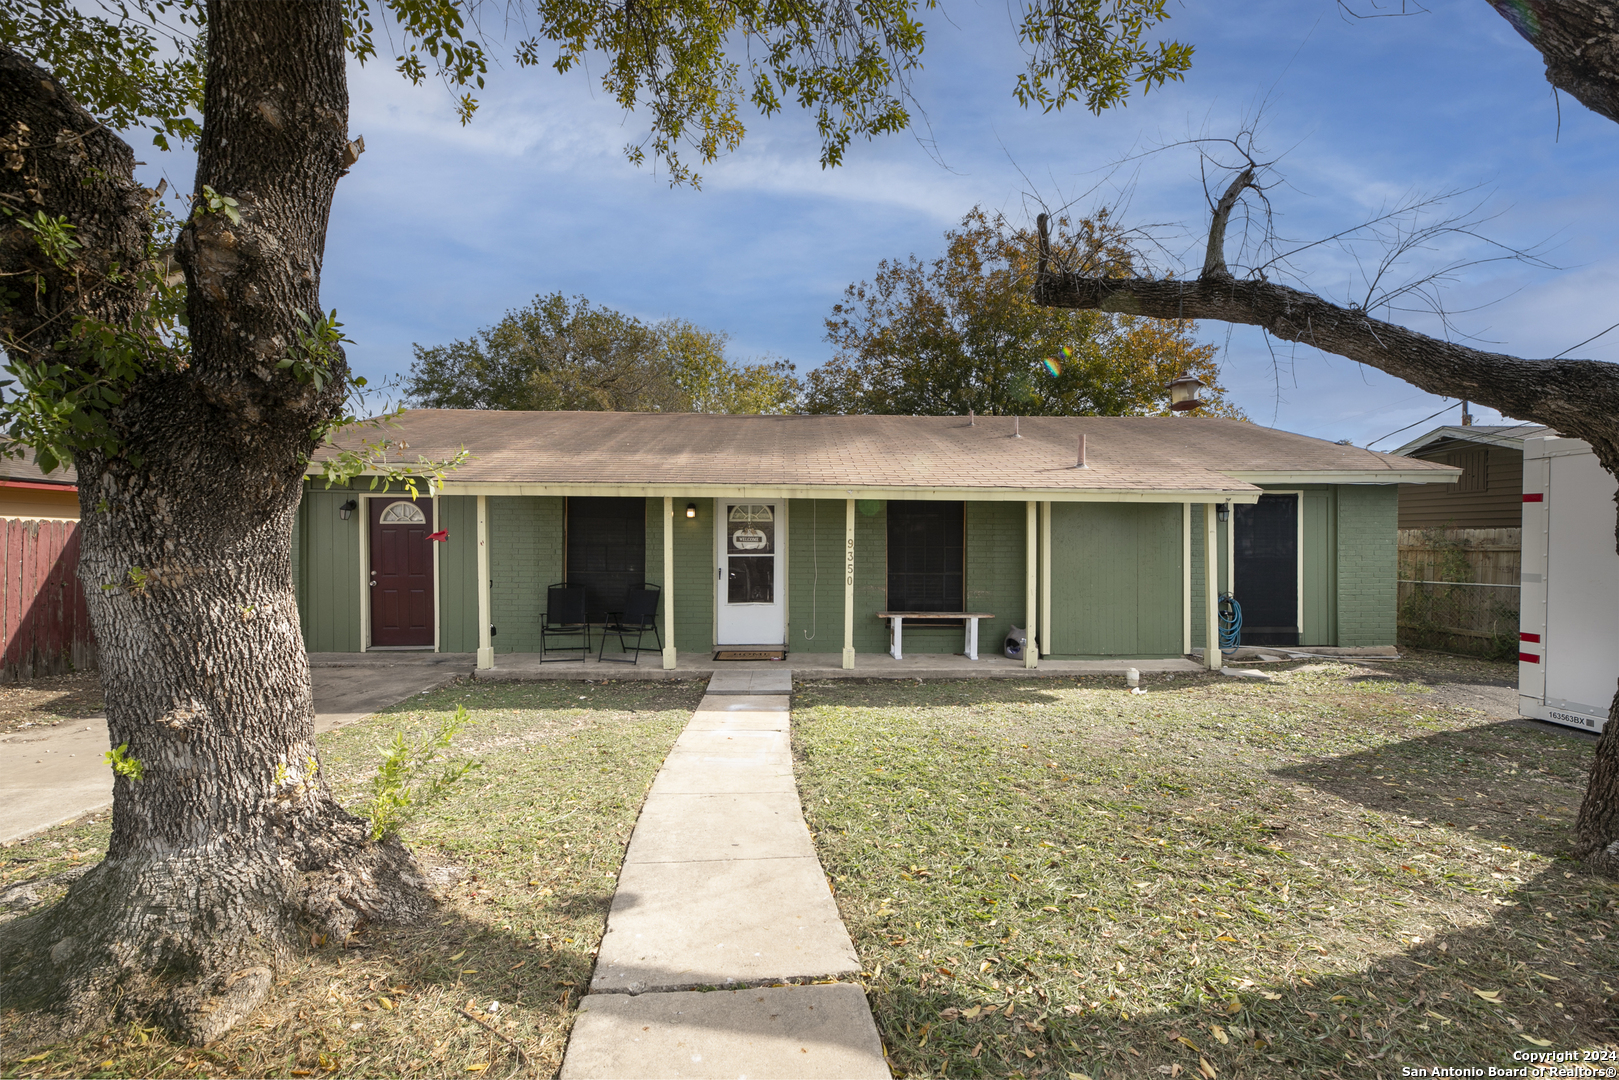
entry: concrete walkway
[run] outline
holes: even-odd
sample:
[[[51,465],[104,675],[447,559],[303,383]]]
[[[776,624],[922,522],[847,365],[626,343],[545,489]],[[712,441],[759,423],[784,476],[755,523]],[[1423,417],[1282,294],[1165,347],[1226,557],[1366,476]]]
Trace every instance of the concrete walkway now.
[[[790,980],[833,979],[856,975],[860,964],[836,908],[804,820],[792,772],[788,695],[754,693],[752,671],[720,672],[662,767],[643,807],[625,858],[588,995],[582,1000],[561,1071],[563,1080],[675,1077],[888,1078],[890,1074],[862,986],[855,983],[777,986]],[[791,673],[777,665],[767,678],[791,680]]]
[[[8,779],[0,791],[0,843],[17,840],[111,806],[112,774],[102,755],[110,748],[106,719],[94,717],[0,735],[0,770]],[[317,734],[343,727],[400,701],[472,673],[473,655],[395,653],[391,654],[314,654],[310,656]]]

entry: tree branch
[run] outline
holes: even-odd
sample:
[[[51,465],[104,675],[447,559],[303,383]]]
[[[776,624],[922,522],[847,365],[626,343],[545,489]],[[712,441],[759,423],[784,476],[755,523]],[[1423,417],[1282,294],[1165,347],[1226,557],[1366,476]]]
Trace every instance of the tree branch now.
[[[1206,279],[1228,279],[1232,277],[1224,258],[1224,245],[1227,226],[1231,212],[1244,190],[1254,186],[1255,169],[1250,165],[1235,177],[1217,204],[1211,222],[1202,276]]]
[[[1606,118],[1619,122],[1619,5],[1599,0],[1491,0],[1490,4],[1544,57],[1548,82]]]
[[[1045,306],[1094,310],[1169,319],[1208,319],[1259,326],[1280,339],[1306,344],[1374,367],[1434,394],[1467,398],[1516,418],[1545,424],[1590,443],[1607,468],[1619,468],[1619,440],[1614,419],[1619,416],[1619,365],[1587,360],[1528,360],[1466,347],[1370,317],[1362,310],[1341,307],[1309,293],[1269,282],[1203,278],[1194,283],[1134,278],[1116,279],[1049,273],[1036,283],[1035,302]]]

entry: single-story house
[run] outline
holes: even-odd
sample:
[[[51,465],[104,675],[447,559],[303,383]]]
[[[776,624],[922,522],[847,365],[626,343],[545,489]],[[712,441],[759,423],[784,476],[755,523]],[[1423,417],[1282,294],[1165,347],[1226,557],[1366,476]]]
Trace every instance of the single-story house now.
[[[1554,431],[1542,425],[1514,425],[1445,425],[1434,429],[1392,451],[1396,455],[1454,466],[1462,471],[1454,485],[1408,485],[1400,489],[1399,529],[1520,529],[1524,439],[1556,435]]]
[[[31,451],[25,451],[22,458],[0,458],[0,519],[65,520],[78,521],[80,514],[76,474],[70,465],[46,474],[36,465]]]
[[[985,651],[996,652],[1012,627],[1028,628],[1027,658],[1164,658],[1189,654],[1216,634],[1216,596],[1233,589],[1244,610],[1244,643],[1281,646],[1386,646],[1395,643],[1397,485],[1453,482],[1457,469],[1223,419],[1179,417],[939,417],[411,410],[388,432],[405,460],[450,458],[464,446],[471,458],[418,498],[358,481],[330,489],[310,472],[296,524],[294,573],[306,647],[313,652],[415,649],[476,653],[480,668],[497,667],[503,654],[539,652],[548,585],[564,581],[586,586],[592,619],[619,608],[630,584],[660,586],[665,668],[683,651],[706,654],[723,646],[838,654],[847,668],[861,655],[895,651],[893,611],[976,617]],[[903,648],[920,653],[964,651],[963,618],[903,621]]]

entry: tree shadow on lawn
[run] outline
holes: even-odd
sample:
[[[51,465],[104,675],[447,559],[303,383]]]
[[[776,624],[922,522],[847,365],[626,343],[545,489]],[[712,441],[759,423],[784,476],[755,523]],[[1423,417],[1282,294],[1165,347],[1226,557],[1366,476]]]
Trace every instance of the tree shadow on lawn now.
[[[908,708],[913,709],[1062,704],[1056,691],[1077,689],[1122,691],[1127,687],[1123,676],[1047,676],[1035,678],[869,679],[795,680],[793,707],[796,714],[806,708],[823,705],[858,708]],[[1187,689],[1205,683],[1210,686],[1235,685],[1230,679],[1188,673],[1175,676],[1142,674],[1142,686],[1157,690]]]
[[[1203,955],[1221,975],[1159,955],[1126,972],[1102,969],[1073,982],[1021,985],[1015,996],[983,987],[977,995],[939,977],[876,980],[868,994],[896,1076],[1146,1077],[1259,1077],[1400,1075],[1401,1066],[1521,1067],[1513,1053],[1619,1047],[1610,901],[1619,886],[1557,866],[1534,878],[1490,917],[1436,931],[1420,922],[1434,915],[1414,910],[1399,937],[1344,958],[1323,943],[1316,951],[1276,957],[1252,942],[1206,941]],[[1133,1013],[1123,1000],[1144,997],[1162,1002]]]
[[[1271,774],[1371,810],[1406,818],[1414,824],[1456,827],[1520,849],[1555,857],[1566,851],[1571,840],[1568,826],[1583,794],[1591,752],[1588,741],[1554,730],[1503,721],[1465,729],[1437,731],[1423,737],[1386,744],[1376,749],[1326,758],[1273,770]]]
[[[201,1048],[171,1041],[157,1029],[130,1022],[54,1044],[23,1042],[30,1019],[13,1011],[0,1020],[5,1052],[0,1055],[0,1069],[6,1076],[316,1076],[439,1075],[550,1076],[558,1070],[577,1002],[587,991],[600,932],[612,896],[610,890],[537,896],[533,905],[587,926],[554,934],[484,922],[459,911],[445,889],[439,907],[419,925],[363,928],[341,947],[309,935],[302,950],[279,970],[276,985],[263,1005],[222,1039]]]

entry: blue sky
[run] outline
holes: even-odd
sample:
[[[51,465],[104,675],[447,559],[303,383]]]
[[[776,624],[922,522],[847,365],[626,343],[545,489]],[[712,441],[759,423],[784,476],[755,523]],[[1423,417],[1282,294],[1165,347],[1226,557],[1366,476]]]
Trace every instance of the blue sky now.
[[[471,127],[459,126],[442,86],[409,87],[384,64],[351,69],[351,131],[365,136],[368,151],[339,188],[328,241],[322,296],[347,324],[355,367],[374,381],[409,369],[412,343],[436,344],[467,336],[538,294],[559,290],[648,319],[675,315],[731,334],[734,357],[785,356],[805,371],[830,357],[821,322],[848,283],[870,278],[880,259],[940,253],[943,233],[976,204],[1023,221],[1047,203],[1095,191],[1075,205],[1081,211],[1128,193],[1125,222],[1179,224],[1172,250],[1199,264],[1204,208],[1195,154],[1169,148],[1119,167],[1120,159],[1197,135],[1224,136],[1259,117],[1262,147],[1280,159],[1286,182],[1270,192],[1282,233],[1309,240],[1352,226],[1406,195],[1476,187],[1494,237],[1521,247],[1544,242],[1551,269],[1502,262],[1461,271],[1447,287],[1445,304],[1484,347],[1526,356],[1552,356],[1613,323],[1619,274],[1619,130],[1565,97],[1559,118],[1537,53],[1479,0],[1436,0],[1411,18],[1348,19],[1333,0],[1172,1],[1167,33],[1197,48],[1188,78],[1097,118],[1080,109],[1046,116],[1017,108],[1010,91],[1022,63],[1007,5],[950,2],[929,14],[926,67],[915,86],[935,149],[906,134],[851,146],[844,168],[820,170],[813,128],[801,114],[751,119],[741,151],[705,168],[702,190],[672,189],[655,169],[628,164],[621,147],[641,134],[639,116],[622,114],[584,75],[496,69]],[[1203,324],[1199,336],[1222,347],[1223,380],[1256,422],[1359,445],[1441,409],[1445,403],[1378,372],[1242,328]],[[1299,262],[1308,284],[1337,301],[1349,297],[1355,268],[1341,253],[1322,248]],[[167,170],[179,191],[191,190],[189,162],[146,152],[148,180]],[[1619,330],[1571,354],[1619,362]],[[1468,248],[1449,242],[1423,258],[1467,257]],[[1431,425],[1425,424],[1376,446],[1389,449]],[[1433,318],[1409,318],[1419,329],[1436,330]],[[1430,423],[1457,422],[1455,408]]]

